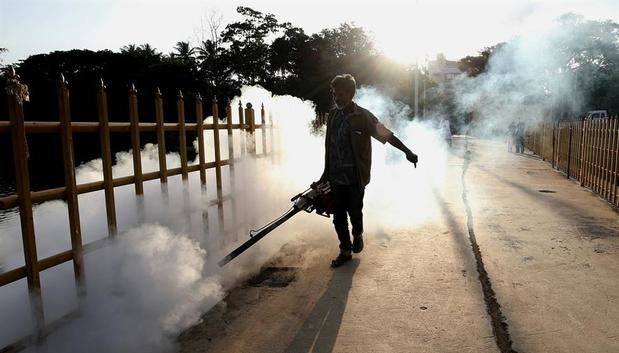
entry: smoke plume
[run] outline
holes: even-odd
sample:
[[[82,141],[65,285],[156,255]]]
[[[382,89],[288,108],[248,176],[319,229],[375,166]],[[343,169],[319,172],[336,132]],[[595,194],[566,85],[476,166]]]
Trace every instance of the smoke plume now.
[[[267,122],[274,120],[276,128],[263,144],[261,130],[256,131],[257,153],[274,145],[278,152],[263,158],[243,157],[234,165],[234,173],[227,167],[222,170],[223,194],[232,196],[235,202],[227,201],[221,206],[225,215],[220,219],[218,206],[210,202],[216,198],[214,169],[207,170],[207,189],[201,189],[198,173],[192,173],[184,183],[179,176],[171,177],[165,186],[157,180],[145,182],[143,196],[135,196],[133,184],[115,189],[119,235],[101,248],[85,255],[86,297],[80,298],[76,295],[71,262],[41,272],[46,322],[53,322],[69,313],[76,313],[49,334],[45,349],[56,352],[173,352],[178,333],[198,322],[203,314],[224,297],[226,292],[248,276],[254,274],[286,244],[301,244],[310,249],[303,256],[308,259],[318,256],[318,250],[337,253],[337,242],[330,220],[301,213],[223,269],[215,264],[228,251],[247,239],[249,230],[257,228],[280,215],[291,206],[290,197],[303,190],[322,173],[324,153],[324,129],[317,134],[311,134],[309,128],[315,116],[313,104],[288,96],[275,96],[260,87],[244,87],[242,91],[243,104],[253,102],[259,124],[259,103],[264,103]],[[372,180],[366,195],[366,230],[368,238],[397,227],[413,227],[432,220],[437,211],[431,204],[431,185],[439,185],[444,182],[447,152],[443,136],[430,125],[408,121],[409,108],[388,98],[373,88],[363,88],[358,91],[357,102],[372,111],[420,156],[419,167],[415,170],[400,151],[374,142]],[[34,206],[38,256],[42,258],[70,249],[67,209],[63,201],[53,201]],[[0,320],[14,323],[0,331],[0,346],[5,346],[31,332],[27,287],[24,279],[0,289]],[[87,243],[104,238],[107,234],[104,196],[102,191],[79,195],[83,241]],[[2,223],[0,261],[6,270],[24,265],[18,214],[12,213]],[[98,159],[79,166],[76,173],[78,184],[102,179],[102,162]],[[116,154],[113,175],[117,177],[133,174],[131,151]],[[157,145],[148,144],[140,151],[144,172],[158,170]],[[204,131],[207,161],[213,161],[213,131]],[[237,157],[247,133],[234,130],[234,152]],[[228,135],[224,129],[220,134],[222,159],[228,158]],[[167,153],[168,169],[180,166],[178,153]],[[233,120],[236,124],[238,101],[238,97],[232,102]]]
[[[551,118],[576,118],[591,109],[609,109],[605,106],[595,106],[604,102],[596,97],[601,95],[600,85],[605,83],[613,69],[619,63],[618,56],[617,29],[608,21],[589,21],[577,15],[567,14],[548,25],[529,30],[498,47],[491,56],[488,64],[487,71],[474,78],[462,76],[453,83],[455,99],[460,117],[467,113],[474,113],[472,127],[479,135],[488,136],[504,132],[511,122],[522,121],[530,125]]]

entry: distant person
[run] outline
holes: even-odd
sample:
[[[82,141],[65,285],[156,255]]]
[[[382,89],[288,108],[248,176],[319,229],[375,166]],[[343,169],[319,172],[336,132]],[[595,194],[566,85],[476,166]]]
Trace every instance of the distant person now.
[[[513,121],[509,124],[508,128],[507,135],[508,148],[508,152],[512,152],[515,148],[516,144],[516,125]]]
[[[337,75],[331,82],[331,90],[335,105],[328,115],[325,142],[325,167],[319,182],[330,181],[334,201],[333,222],[339,241],[339,254],[331,263],[331,267],[338,267],[350,260],[352,256],[351,252],[358,253],[363,250],[363,219],[362,211],[365,186],[369,183],[371,170],[371,136],[382,143],[388,142],[393,146],[405,153],[406,159],[416,167],[418,156],[412,152],[388,129],[369,111],[357,105],[353,100],[356,90],[356,82],[352,74]],[[347,215],[349,215],[352,226],[352,240],[349,232]]]
[[[448,145],[450,147],[452,147],[452,140],[451,127],[450,123],[448,119],[443,119],[440,124],[440,131],[445,141]]]
[[[524,123],[521,121],[516,124],[516,126],[515,130],[516,130],[515,136],[516,152],[519,153],[524,153],[525,137],[525,130]]]

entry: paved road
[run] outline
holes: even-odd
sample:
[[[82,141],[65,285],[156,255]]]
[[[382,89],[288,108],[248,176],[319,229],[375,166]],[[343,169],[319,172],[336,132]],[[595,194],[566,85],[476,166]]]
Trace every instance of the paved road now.
[[[317,240],[286,245],[271,265],[276,269],[249,284],[234,289],[225,300],[205,315],[204,322],[185,332],[179,339],[181,352],[359,352],[619,352],[619,215],[607,203],[550,168],[548,164],[532,156],[508,154],[501,143],[461,138],[456,141],[457,148],[449,159],[446,185],[434,188],[432,205],[438,212],[432,220],[408,227],[377,228],[372,226],[370,213],[366,219],[366,250],[345,267],[333,271],[327,267],[333,254],[333,243]]]

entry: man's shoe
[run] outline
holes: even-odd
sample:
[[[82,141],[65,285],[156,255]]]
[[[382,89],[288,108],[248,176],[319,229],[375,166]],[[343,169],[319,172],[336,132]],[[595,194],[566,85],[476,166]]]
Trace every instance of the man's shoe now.
[[[353,236],[353,238],[352,251],[355,253],[359,253],[363,250],[364,246],[362,234],[357,236]]]
[[[331,267],[335,268],[340,266],[345,263],[351,260],[353,255],[349,254],[348,255],[340,253],[331,263]]]

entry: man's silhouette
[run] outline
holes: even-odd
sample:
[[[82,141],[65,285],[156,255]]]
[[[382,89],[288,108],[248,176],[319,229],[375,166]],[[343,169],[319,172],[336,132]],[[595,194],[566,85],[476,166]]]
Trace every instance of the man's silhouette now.
[[[416,165],[418,159],[417,155],[412,152],[388,129],[369,111],[355,104],[353,100],[356,90],[356,82],[352,74],[337,75],[331,82],[332,95],[336,107],[328,113],[325,143],[325,165],[323,173],[319,181],[330,181],[334,202],[333,221],[339,240],[340,253],[331,263],[331,267],[338,267],[352,258],[351,252],[358,253],[363,250],[363,218],[362,211],[365,186],[370,182],[371,158],[371,136],[383,143],[388,143],[405,153],[407,160]],[[350,216],[353,239],[352,243],[349,231],[347,216]]]

